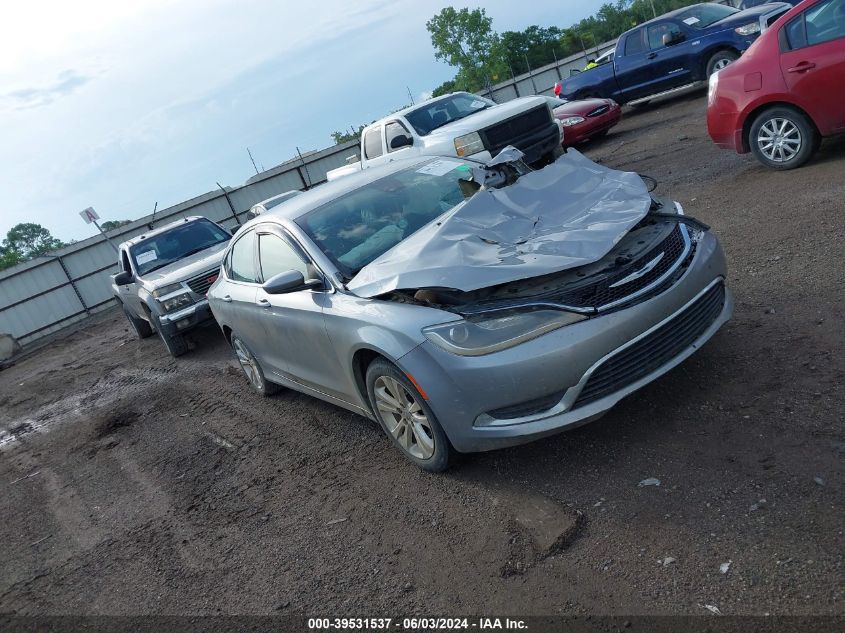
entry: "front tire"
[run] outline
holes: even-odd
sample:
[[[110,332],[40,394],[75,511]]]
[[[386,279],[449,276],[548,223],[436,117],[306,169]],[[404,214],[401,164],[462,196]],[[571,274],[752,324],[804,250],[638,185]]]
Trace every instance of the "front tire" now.
[[[253,391],[264,397],[268,397],[278,392],[281,388],[280,386],[267,380],[262,369],[254,356],[245,343],[234,334],[231,334],[231,344],[234,351],[244,373],[248,383]]]
[[[366,371],[366,381],[369,399],[373,412],[387,435],[407,459],[426,471],[441,472],[447,469],[454,458],[455,452],[431,409],[414,384],[396,367],[384,359],[375,359]]]
[[[123,311],[138,339],[145,339],[150,337],[154,332],[152,327],[148,321],[132,315],[128,309],[124,304]]]
[[[773,107],[762,112],[754,121],[750,129],[748,141],[751,152],[758,161],[767,167],[778,170],[787,170],[796,168],[806,163],[810,158],[818,145],[817,133],[811,122],[801,112],[785,107]]]
[[[709,78],[713,73],[726,67],[738,59],[739,56],[734,52],[729,50],[724,50],[720,51],[717,51],[708,61],[706,68],[706,76]]]

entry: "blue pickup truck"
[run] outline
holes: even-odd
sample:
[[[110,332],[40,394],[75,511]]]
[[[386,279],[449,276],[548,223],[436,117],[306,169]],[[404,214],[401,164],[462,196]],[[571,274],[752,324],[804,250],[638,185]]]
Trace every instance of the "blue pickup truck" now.
[[[624,33],[618,39],[612,63],[604,64],[577,74],[560,82],[559,98],[570,100],[582,99],[591,97],[610,98],[620,103],[642,103],[653,97],[660,96],[707,79],[709,75],[737,59],[765,29],[790,8],[791,3],[773,2],[744,10],[713,3],[696,4],[660,16]]]

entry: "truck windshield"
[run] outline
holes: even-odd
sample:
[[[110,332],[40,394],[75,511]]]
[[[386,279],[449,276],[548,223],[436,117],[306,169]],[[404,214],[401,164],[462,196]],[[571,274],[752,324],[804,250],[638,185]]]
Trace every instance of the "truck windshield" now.
[[[419,164],[372,182],[302,216],[295,221],[347,278],[351,279],[362,268],[427,224],[475,194],[480,186],[474,181],[470,166],[458,159],[438,158],[423,164]]]
[[[685,24],[696,29],[703,29],[725,18],[738,12],[738,9],[728,6],[709,3],[695,5],[677,14],[674,16]]]
[[[493,101],[479,96],[466,93],[458,93],[449,97],[425,104],[414,110],[407,112],[404,116],[420,136],[426,136],[434,130],[454,121],[470,115],[489,107],[496,105]]]
[[[130,253],[139,277],[176,261],[220,243],[226,242],[232,237],[225,230],[207,219],[200,219],[179,225],[163,233],[151,237],[131,246]]]

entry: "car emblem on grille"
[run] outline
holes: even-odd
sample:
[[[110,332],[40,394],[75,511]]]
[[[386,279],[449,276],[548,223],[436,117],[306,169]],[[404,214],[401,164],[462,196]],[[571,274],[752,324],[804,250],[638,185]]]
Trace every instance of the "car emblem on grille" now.
[[[212,284],[217,280],[218,276],[219,275],[215,274],[207,278],[206,281],[207,283]]]
[[[631,282],[642,277],[655,268],[657,264],[661,261],[666,252],[662,252],[638,270],[633,272],[625,277],[614,283],[609,286],[611,289]]]

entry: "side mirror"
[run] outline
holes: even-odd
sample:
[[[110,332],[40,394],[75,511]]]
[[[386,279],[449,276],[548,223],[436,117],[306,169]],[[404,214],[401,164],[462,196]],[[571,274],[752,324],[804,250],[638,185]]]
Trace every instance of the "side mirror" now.
[[[413,144],[413,138],[409,136],[405,135],[399,135],[391,139],[390,145],[390,149],[399,149],[403,147],[412,146]]]
[[[134,278],[131,272],[125,271],[121,271],[115,275],[113,279],[115,284],[120,286],[129,284],[133,282]]]
[[[288,293],[311,288],[321,287],[323,283],[319,280],[313,280],[306,282],[301,271],[295,270],[290,270],[278,274],[272,277],[262,285],[262,289],[268,294],[275,295]]]
[[[662,35],[662,42],[664,46],[671,46],[683,42],[686,38],[685,34],[681,32],[674,32]]]

